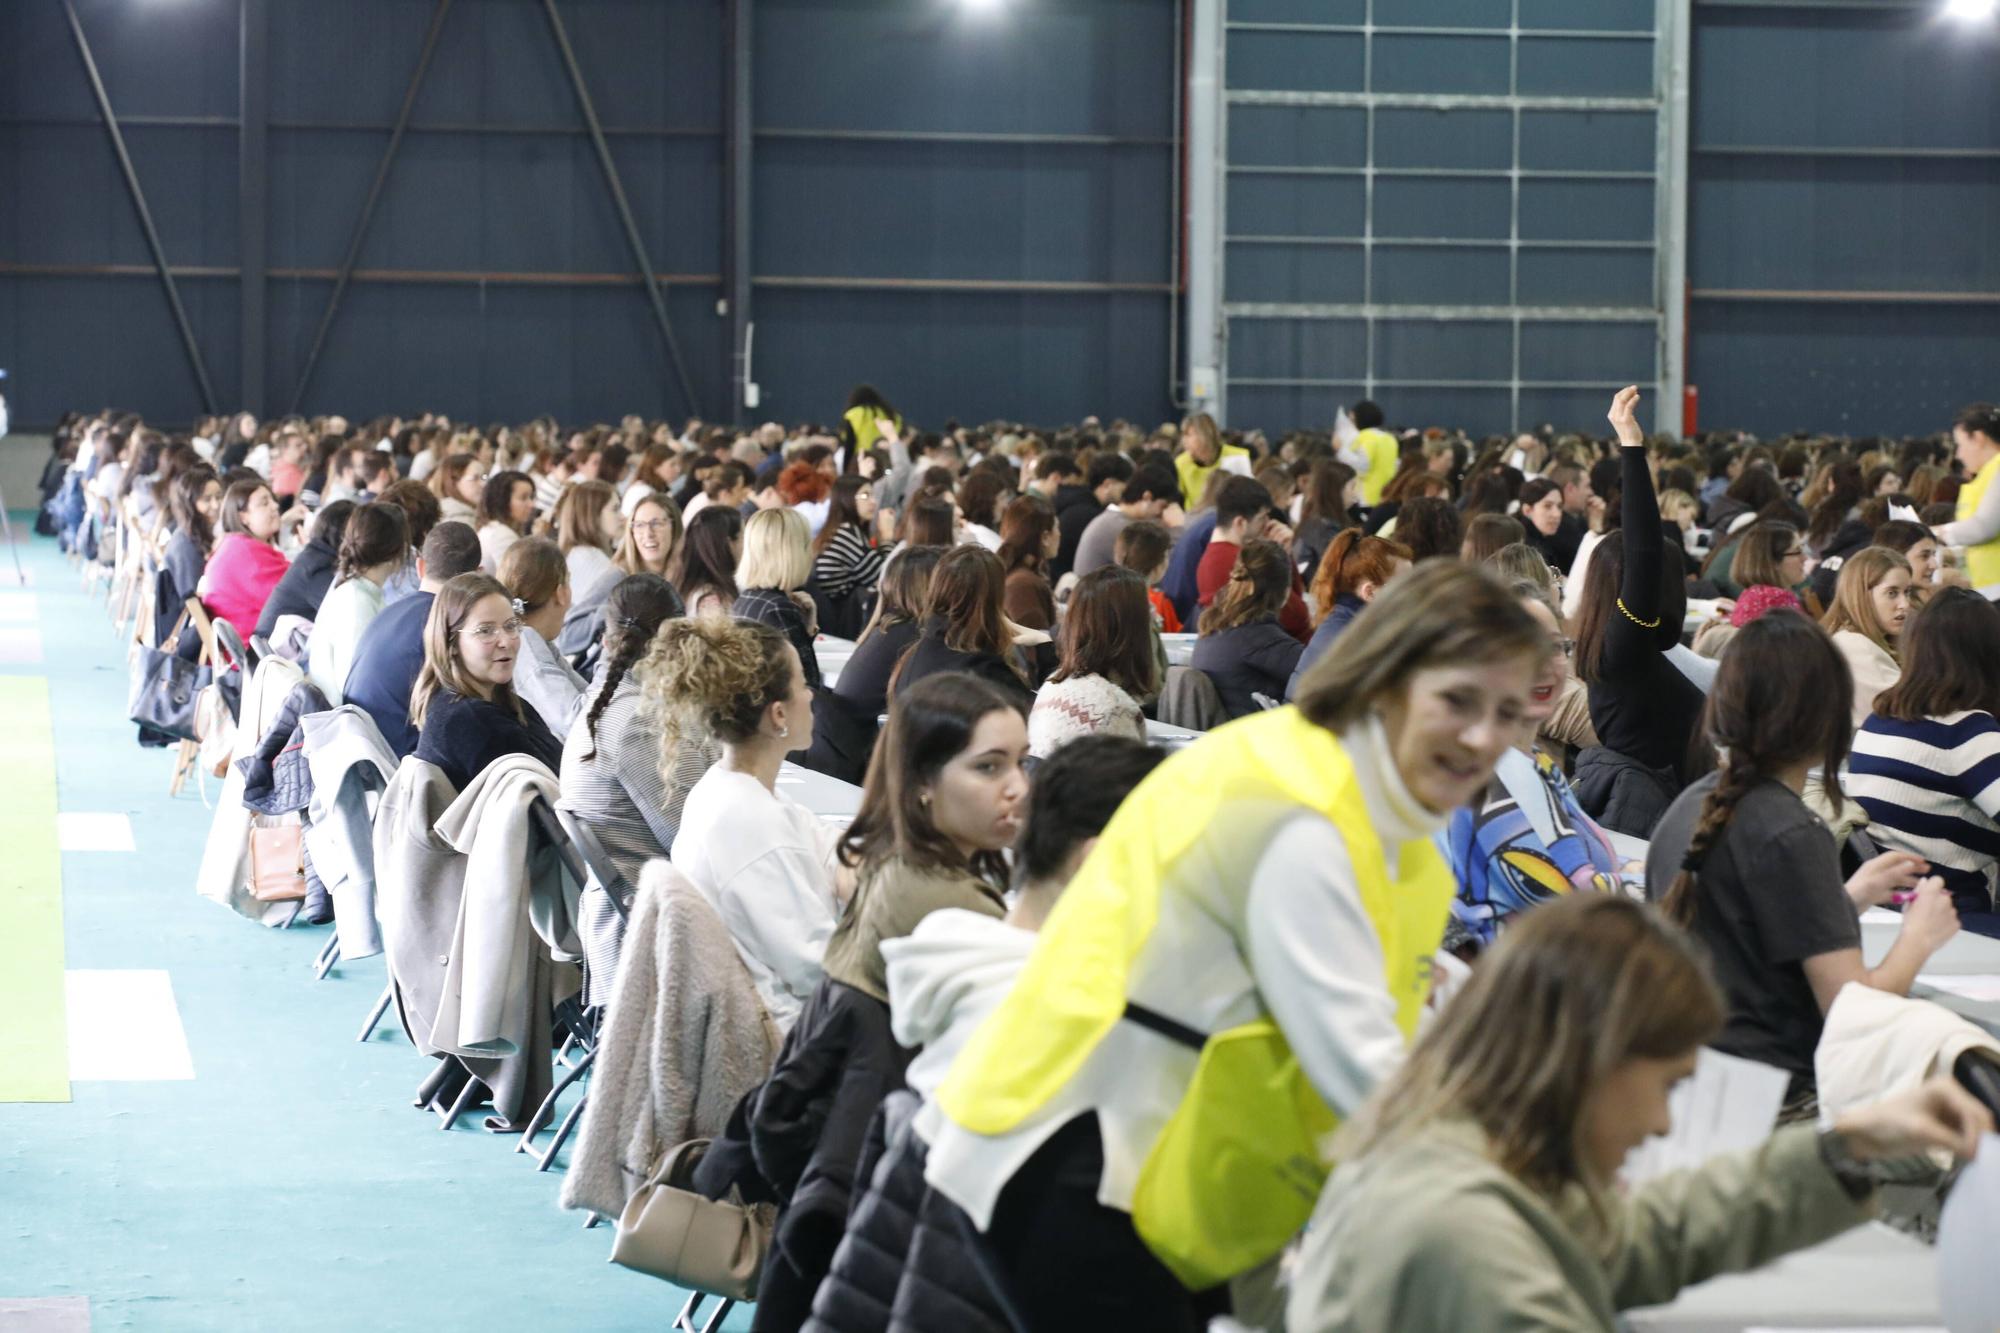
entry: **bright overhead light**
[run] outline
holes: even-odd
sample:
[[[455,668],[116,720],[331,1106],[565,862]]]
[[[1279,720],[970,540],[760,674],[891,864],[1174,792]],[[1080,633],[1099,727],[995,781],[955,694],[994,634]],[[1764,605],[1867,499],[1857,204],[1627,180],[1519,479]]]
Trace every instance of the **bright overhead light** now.
[[[1946,17],[1967,22],[1993,20],[2000,12],[2000,0],[1946,0],[1943,11]]]
[[[998,10],[1001,6],[1003,0],[961,0],[963,7],[969,11],[976,12],[990,12]]]

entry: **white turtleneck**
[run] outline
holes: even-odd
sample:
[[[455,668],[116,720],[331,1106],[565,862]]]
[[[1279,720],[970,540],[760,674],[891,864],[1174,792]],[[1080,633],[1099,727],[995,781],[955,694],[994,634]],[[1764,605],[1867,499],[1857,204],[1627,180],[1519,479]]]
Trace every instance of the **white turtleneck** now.
[[[1396,1005],[1388,990],[1383,942],[1363,904],[1347,847],[1335,826],[1316,812],[1302,811],[1281,822],[1252,871],[1245,912],[1249,961],[1263,1002],[1284,1031],[1307,1076],[1337,1115],[1349,1117],[1405,1056],[1408,1044],[1396,1022]],[[1394,875],[1399,847],[1433,836],[1450,818],[1427,810],[1411,794],[1393,760],[1385,727],[1372,713],[1339,736],[1354,767],[1368,811]],[[1440,942],[1430,941],[1421,947],[1428,958]]]

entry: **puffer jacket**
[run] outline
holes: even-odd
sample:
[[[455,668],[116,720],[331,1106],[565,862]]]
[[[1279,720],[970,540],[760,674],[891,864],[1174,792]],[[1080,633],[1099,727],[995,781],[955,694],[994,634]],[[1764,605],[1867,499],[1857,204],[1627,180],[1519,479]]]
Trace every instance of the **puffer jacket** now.
[[[921,1102],[908,1091],[890,1094],[872,1121],[858,1177],[869,1183],[849,1214],[846,1231],[816,1295],[804,1333],[916,1333],[947,1329],[960,1333],[1007,1333],[1010,1327],[964,1243],[953,1205],[924,1183],[927,1146],[912,1124]]]
[[[910,1055],[891,1034],[888,1006],[855,988],[827,978],[815,989],[787,1036],[770,1078],[740,1103],[724,1136],[713,1144],[692,1178],[697,1191],[719,1199],[734,1185],[746,1201],[777,1200],[782,1209],[760,1281],[753,1330],[795,1330],[803,1324],[844,1230],[860,1157],[875,1110],[887,1094],[902,1089]]]
[[[1571,784],[1584,811],[1605,828],[1646,840],[1678,793],[1678,784],[1672,771],[1653,769],[1628,756],[1601,746],[1593,746],[1579,752]]]

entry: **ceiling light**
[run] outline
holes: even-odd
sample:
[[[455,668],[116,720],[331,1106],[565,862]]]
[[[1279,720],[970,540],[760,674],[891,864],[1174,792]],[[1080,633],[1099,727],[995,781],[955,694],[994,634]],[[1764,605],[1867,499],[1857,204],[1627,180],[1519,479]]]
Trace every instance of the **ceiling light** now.
[[[2000,0],[1946,0],[1943,11],[1946,17],[1966,22],[1990,21],[2000,14]]]

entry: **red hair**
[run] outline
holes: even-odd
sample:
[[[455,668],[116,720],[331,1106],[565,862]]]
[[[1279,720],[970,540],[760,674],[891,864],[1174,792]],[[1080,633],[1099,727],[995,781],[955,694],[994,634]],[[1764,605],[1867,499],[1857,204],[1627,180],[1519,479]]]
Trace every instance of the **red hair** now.
[[[1393,577],[1397,562],[1413,562],[1413,552],[1407,545],[1391,540],[1363,534],[1360,528],[1347,528],[1336,535],[1321,558],[1312,588],[1318,619],[1324,619],[1341,593],[1356,593],[1362,584],[1371,582],[1379,587]]]
[[[826,499],[831,489],[831,480],[812,463],[799,461],[787,465],[780,473],[775,484],[781,499],[788,505],[817,502]]]

